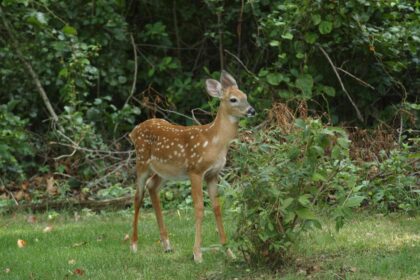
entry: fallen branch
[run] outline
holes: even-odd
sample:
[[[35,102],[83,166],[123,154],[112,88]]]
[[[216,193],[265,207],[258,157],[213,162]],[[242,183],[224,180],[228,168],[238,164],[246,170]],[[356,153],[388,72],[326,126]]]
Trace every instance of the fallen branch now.
[[[27,211],[29,210],[33,212],[51,210],[61,210],[71,208],[88,208],[94,210],[100,210],[108,207],[117,208],[124,208],[130,206],[134,197],[131,196],[124,197],[97,201],[98,200],[74,201],[69,200],[65,201],[47,201],[40,203],[22,204],[5,208],[3,212],[9,213],[13,212],[22,211]]]
[[[331,66],[340,84],[342,89],[345,93],[347,97],[351,103],[355,110],[358,118],[362,123],[364,121],[363,117],[355,103],[352,99],[349,93],[346,89],[337,70],[338,68],[336,67],[327,53],[321,46],[318,46],[321,51],[327,59]]]

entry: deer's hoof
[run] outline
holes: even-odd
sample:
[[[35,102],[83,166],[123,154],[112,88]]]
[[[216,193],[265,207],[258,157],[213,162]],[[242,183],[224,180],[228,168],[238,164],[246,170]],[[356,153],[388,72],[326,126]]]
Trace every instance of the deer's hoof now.
[[[173,250],[168,239],[164,240],[161,240],[161,243],[163,247],[165,253],[169,253],[173,252]]]
[[[236,256],[235,255],[229,247],[226,251],[227,256],[232,260],[236,260]]]
[[[199,253],[193,253],[193,258],[195,263],[197,264],[202,263],[203,259],[202,257],[202,253],[201,252]]]
[[[132,243],[130,247],[131,251],[131,252],[136,253],[137,253],[138,248],[137,243]]]

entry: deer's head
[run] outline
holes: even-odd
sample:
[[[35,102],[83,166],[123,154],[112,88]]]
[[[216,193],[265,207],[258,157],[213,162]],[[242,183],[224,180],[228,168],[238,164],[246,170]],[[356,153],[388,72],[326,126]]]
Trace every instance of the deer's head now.
[[[226,112],[230,117],[237,118],[245,116],[250,117],[256,115],[255,109],[248,103],[246,94],[239,89],[237,84],[234,78],[230,74],[223,70],[221,74],[220,82],[216,80],[212,79],[206,79],[206,89],[209,95],[220,99],[221,105],[220,105]]]

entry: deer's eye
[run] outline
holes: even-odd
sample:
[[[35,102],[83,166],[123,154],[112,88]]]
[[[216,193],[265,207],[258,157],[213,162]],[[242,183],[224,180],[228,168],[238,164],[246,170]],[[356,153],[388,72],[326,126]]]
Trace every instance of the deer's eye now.
[[[232,103],[236,103],[238,100],[235,98],[230,98],[230,102]]]

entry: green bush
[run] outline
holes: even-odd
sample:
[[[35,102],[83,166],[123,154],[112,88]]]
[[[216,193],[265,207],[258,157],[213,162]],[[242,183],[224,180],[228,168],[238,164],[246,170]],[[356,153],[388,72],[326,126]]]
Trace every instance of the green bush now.
[[[418,172],[418,164],[419,154],[411,153],[409,145],[404,145],[402,149],[398,150],[391,150],[388,155],[385,151],[381,152],[382,161],[366,163],[363,166],[361,177],[365,177],[368,183],[365,191],[368,197],[368,202],[371,208],[386,213],[396,211],[403,211],[409,214],[413,214],[419,211],[420,207],[420,182],[416,172]]]
[[[10,102],[5,105],[0,105],[0,177],[13,179],[20,179],[24,177],[24,172],[26,168],[30,167],[33,158],[34,150],[30,143],[30,136],[27,131],[26,128],[28,121],[12,113],[12,110],[15,104]]]
[[[238,142],[232,158],[232,168],[229,174],[239,186],[233,193],[238,219],[235,241],[240,251],[253,263],[261,263],[276,265],[283,263],[292,244],[297,241],[301,232],[321,225],[314,210],[314,206],[333,217],[337,231],[343,226],[346,218],[352,214],[352,209],[362,206],[374,211],[387,213],[391,211],[402,211],[412,214],[420,210],[420,197],[419,180],[416,175],[418,171],[418,153],[413,152],[414,148],[404,144],[401,149],[388,152],[382,151],[378,161],[360,163],[350,159],[349,150],[351,143],[343,129],[323,125],[321,121],[316,119],[295,119],[295,127],[285,134],[278,128],[259,132],[253,141]]]
[[[240,186],[237,192],[238,225],[235,238],[239,248],[253,263],[261,263],[278,264],[282,263],[291,244],[296,241],[302,231],[321,226],[313,210],[313,205],[324,198],[329,192],[335,192],[336,200],[330,210],[334,214],[337,230],[343,225],[344,219],[350,212],[351,208],[358,207],[364,198],[359,191],[363,186],[357,185],[357,178],[351,170],[344,170],[353,167],[349,158],[349,141],[344,131],[337,128],[324,126],[320,120],[306,120],[298,119],[294,122],[296,127],[289,135],[284,135],[278,130],[259,133],[253,143],[240,143],[233,158],[233,166],[240,170],[238,179]]]

